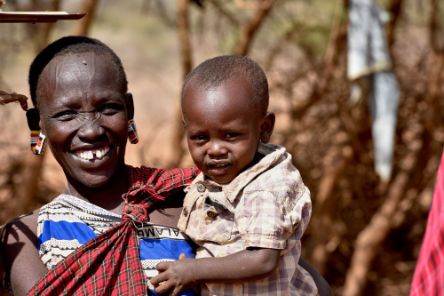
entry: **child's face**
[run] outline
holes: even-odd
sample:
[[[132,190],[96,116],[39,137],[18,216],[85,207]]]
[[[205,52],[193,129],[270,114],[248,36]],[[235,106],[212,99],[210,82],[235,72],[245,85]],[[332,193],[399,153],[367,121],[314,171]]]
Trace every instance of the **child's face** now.
[[[183,96],[182,107],[189,151],[195,164],[208,177],[220,184],[226,184],[232,181],[235,177],[252,163],[262,134],[269,133],[262,139],[267,141],[273,127],[274,122],[269,114],[265,115],[259,113],[259,108],[253,106],[251,102],[252,93],[250,85],[244,78],[238,77],[223,82],[217,87],[206,90],[193,81],[185,88]]]

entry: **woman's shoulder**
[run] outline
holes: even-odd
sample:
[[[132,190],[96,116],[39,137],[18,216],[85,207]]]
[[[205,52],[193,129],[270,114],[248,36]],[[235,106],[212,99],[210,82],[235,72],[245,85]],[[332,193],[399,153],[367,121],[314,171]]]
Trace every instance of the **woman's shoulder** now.
[[[29,248],[36,250],[37,242],[37,230],[38,210],[28,214],[19,216],[1,227],[1,250],[4,264],[8,267],[12,262],[16,256]]]
[[[37,228],[38,210],[29,214],[17,217],[13,220],[2,227],[1,244],[1,251],[2,261],[6,275],[6,280],[11,283],[14,294],[19,295],[25,294],[34,284],[39,278],[45,274],[46,270],[38,255],[37,246]]]
[[[19,216],[6,224],[2,226],[2,230],[1,241],[3,246],[6,246],[13,241],[17,241],[23,239],[28,239],[30,238],[36,242],[37,230],[37,226],[38,216],[39,210],[34,210],[36,211],[23,215]]]

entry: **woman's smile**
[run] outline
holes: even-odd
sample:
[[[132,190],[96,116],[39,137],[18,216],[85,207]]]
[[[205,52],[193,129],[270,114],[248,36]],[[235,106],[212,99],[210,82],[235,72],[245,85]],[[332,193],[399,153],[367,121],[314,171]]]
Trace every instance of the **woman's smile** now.
[[[106,144],[106,146],[87,149],[80,149],[73,152],[75,156],[76,156],[82,160],[90,162],[96,162],[105,158],[106,157],[108,157],[111,150],[110,146]]]

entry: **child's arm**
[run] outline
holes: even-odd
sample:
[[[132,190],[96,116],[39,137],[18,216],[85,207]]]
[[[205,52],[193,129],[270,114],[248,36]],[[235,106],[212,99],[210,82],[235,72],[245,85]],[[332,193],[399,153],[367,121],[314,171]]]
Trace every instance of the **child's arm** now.
[[[271,272],[277,267],[281,250],[273,249],[254,248],[241,251],[224,257],[212,258],[190,259],[182,259],[175,261],[158,263],[156,267],[160,273],[150,281],[156,287],[156,292],[163,293],[173,290],[171,295],[177,295],[181,291],[199,282],[206,281],[235,281],[249,279],[266,275]]]

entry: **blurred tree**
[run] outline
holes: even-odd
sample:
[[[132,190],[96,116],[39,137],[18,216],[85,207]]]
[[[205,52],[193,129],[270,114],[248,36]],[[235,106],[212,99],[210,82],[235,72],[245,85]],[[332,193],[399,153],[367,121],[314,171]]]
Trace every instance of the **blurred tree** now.
[[[82,8],[81,11],[87,14],[86,15],[86,16],[81,19],[78,24],[79,24],[77,30],[76,35],[89,35],[90,29],[95,17],[97,5],[99,1],[97,0],[83,0]]]

